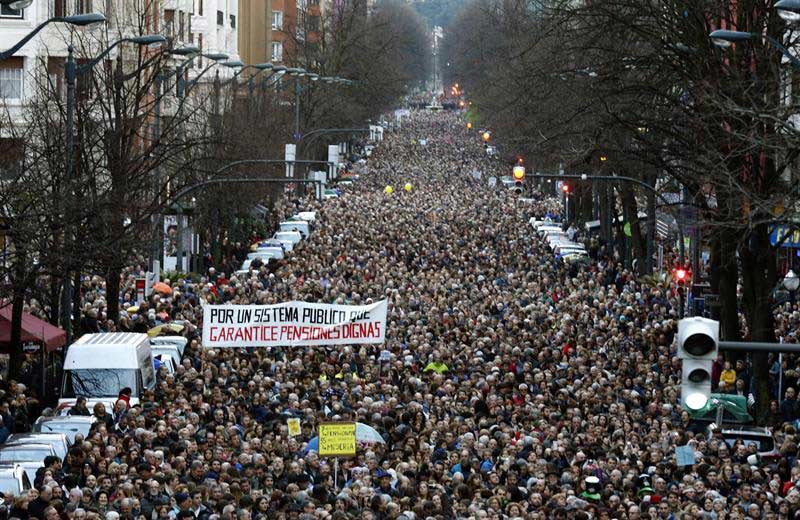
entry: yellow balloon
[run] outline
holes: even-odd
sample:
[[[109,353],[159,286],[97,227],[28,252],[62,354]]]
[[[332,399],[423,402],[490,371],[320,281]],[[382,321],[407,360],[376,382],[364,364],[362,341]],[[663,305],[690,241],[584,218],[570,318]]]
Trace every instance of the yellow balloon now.
[[[393,189],[392,186],[386,186],[384,190],[385,195],[386,194],[390,194],[393,193]]]
[[[411,192],[412,188],[412,187],[411,183],[406,183],[404,187],[405,191],[410,192]]]

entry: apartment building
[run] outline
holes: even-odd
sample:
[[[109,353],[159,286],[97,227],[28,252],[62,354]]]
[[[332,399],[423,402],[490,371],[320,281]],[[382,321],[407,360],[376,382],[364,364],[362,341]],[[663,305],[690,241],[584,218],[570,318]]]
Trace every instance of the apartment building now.
[[[230,59],[239,59],[238,40],[239,0],[194,0],[194,10],[191,19],[191,36],[190,43],[200,48],[203,53],[215,52],[227,54]],[[210,63],[206,58],[199,57],[193,61],[193,70],[190,75],[197,74],[206,68]],[[224,67],[218,68],[221,77],[229,76],[234,72]]]
[[[238,29],[238,50],[242,61],[247,64],[253,64],[264,63],[272,61],[272,25],[274,21],[272,10],[272,0],[239,0],[240,23]]]
[[[297,13],[298,9],[297,4],[297,0],[271,0],[272,7],[271,12],[272,19],[271,28],[272,35],[271,44],[271,61],[274,63],[284,63],[286,56],[291,53],[295,40],[295,33],[297,25]]]

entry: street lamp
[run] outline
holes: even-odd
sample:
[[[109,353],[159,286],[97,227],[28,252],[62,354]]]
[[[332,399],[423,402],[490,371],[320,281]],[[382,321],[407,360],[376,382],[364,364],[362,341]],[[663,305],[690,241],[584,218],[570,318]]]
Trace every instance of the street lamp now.
[[[768,35],[764,34],[744,32],[740,31],[722,30],[714,30],[709,35],[714,45],[724,49],[729,47],[734,43],[739,43],[754,39],[761,38],[765,40],[782,53],[792,64],[794,68],[800,70],[800,60],[787,50],[780,42]]]
[[[5,5],[9,7],[14,10],[21,10],[26,8],[31,5],[33,0],[0,0],[0,5]]]
[[[167,41],[163,35],[152,34],[116,40],[95,58],[79,66],[75,62],[73,45],[68,46],[68,56],[65,68],[65,76],[67,91],[65,129],[66,127],[65,154],[65,176],[67,184],[74,182],[74,158],[75,148],[74,135],[75,91],[78,76],[88,73],[116,47],[125,42],[133,43],[139,46],[146,46]],[[71,321],[70,310],[72,299],[71,266],[65,262],[65,267],[63,295],[63,326],[67,336],[67,345],[71,339]],[[106,20],[104,16],[99,14],[91,14],[87,15],[75,15],[84,17],[79,21],[84,25]],[[68,188],[67,193],[72,192]]]
[[[800,19],[800,0],[780,0],[774,5],[780,17],[784,20],[791,23],[797,23]]]
[[[20,49],[48,24],[55,22],[61,22],[76,26],[85,26],[106,21],[105,16],[99,13],[89,13],[80,15],[52,17],[39,25],[16,44],[4,52],[0,53],[0,62],[9,58]],[[7,5],[15,9],[27,7],[32,2],[29,0],[18,0],[15,2],[0,2],[4,5]],[[24,7],[13,7],[19,5]]]

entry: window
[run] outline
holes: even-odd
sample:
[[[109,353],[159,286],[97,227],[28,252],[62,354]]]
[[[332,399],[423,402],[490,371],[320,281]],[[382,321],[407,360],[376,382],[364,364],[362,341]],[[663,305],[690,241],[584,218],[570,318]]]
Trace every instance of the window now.
[[[21,19],[23,16],[24,10],[20,10],[14,9],[7,5],[0,5],[0,18],[17,18]]]
[[[220,26],[224,25],[224,12],[220,10],[218,10],[217,13],[217,25],[221,25]]]
[[[272,42],[272,61],[278,62],[282,62],[283,47],[281,42]]]
[[[272,11],[272,30],[281,30],[283,26],[283,12],[279,11]]]
[[[23,90],[23,59],[20,57],[12,57],[0,63],[0,99],[21,99]]]
[[[236,28],[236,16],[232,14],[230,15],[229,16],[230,20],[230,24],[231,28]]]
[[[13,138],[0,138],[0,180],[12,180],[18,177],[21,172],[23,164],[24,148],[22,139]]]
[[[203,1],[205,0],[196,0],[196,7],[194,12],[198,14],[196,15],[202,16],[203,14]]]

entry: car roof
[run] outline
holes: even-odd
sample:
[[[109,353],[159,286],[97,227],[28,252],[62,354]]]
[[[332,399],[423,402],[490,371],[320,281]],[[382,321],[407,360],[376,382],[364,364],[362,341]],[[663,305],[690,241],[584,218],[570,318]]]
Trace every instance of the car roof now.
[[[61,439],[65,437],[65,434],[61,432],[28,432],[24,433],[11,434],[6,442],[12,442],[17,445],[20,441],[29,440],[29,439],[34,441],[38,439],[43,441],[48,438],[57,438]]]
[[[33,443],[35,442],[27,443],[13,443],[11,444],[6,444],[2,447],[0,447],[0,451],[9,450],[13,450],[32,449],[30,448],[39,449],[52,449],[52,446],[50,444],[40,443]]]
[[[95,420],[93,416],[69,415],[64,416],[45,416],[37,418],[37,422],[52,422],[75,423],[93,423]],[[47,432],[41,432],[44,433],[49,433]]]

